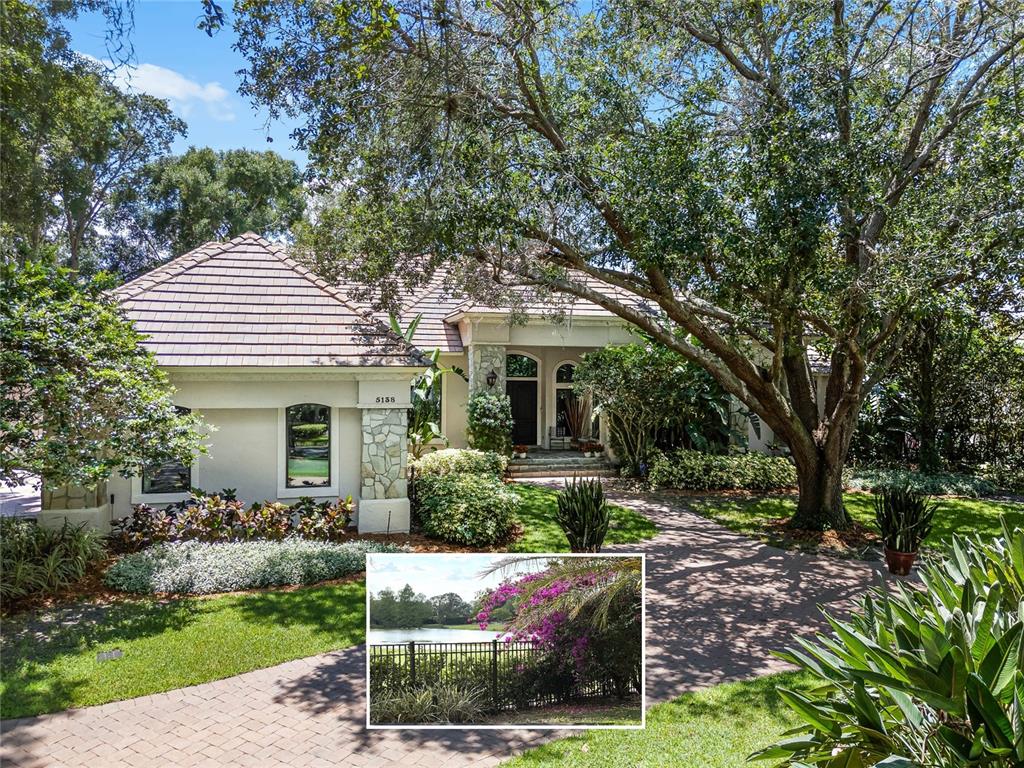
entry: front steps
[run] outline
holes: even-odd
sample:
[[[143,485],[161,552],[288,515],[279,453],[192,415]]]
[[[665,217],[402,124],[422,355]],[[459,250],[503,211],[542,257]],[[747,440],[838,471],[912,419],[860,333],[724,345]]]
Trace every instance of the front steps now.
[[[512,459],[509,464],[509,473],[512,478],[545,477],[612,477],[617,476],[617,472],[611,463],[604,456],[588,458],[578,452],[566,451],[530,451],[525,459]]]

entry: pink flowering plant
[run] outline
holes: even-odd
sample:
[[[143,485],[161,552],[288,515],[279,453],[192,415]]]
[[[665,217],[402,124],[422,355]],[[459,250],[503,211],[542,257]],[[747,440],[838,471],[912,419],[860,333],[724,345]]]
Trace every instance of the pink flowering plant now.
[[[616,695],[622,697],[640,688],[642,590],[640,559],[631,557],[618,558],[596,557],[592,558],[561,558],[549,560],[544,570],[508,579],[483,597],[476,619],[482,630],[487,628],[495,611],[506,605],[512,605],[512,618],[505,623],[505,642],[524,641],[546,650],[545,675],[552,679],[569,676],[580,684],[597,680],[607,681]],[[515,560],[498,563],[501,568]]]

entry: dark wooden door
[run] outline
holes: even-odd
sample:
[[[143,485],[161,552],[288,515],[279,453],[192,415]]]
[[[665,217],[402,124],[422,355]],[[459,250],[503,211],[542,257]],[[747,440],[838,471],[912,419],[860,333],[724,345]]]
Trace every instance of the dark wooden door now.
[[[537,445],[537,381],[525,381],[511,380],[506,382],[506,391],[510,398],[512,414],[514,422],[512,437],[514,444],[531,445]]]

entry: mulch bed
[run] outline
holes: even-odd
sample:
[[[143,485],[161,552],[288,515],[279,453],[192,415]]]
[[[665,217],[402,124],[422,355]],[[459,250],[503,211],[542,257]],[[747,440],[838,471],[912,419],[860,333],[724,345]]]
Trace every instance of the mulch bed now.
[[[855,521],[844,531],[830,530],[824,531],[792,528],[787,525],[789,517],[781,517],[768,520],[765,527],[766,538],[771,542],[788,548],[847,557],[863,557],[870,549],[881,549],[882,540],[876,531]]]

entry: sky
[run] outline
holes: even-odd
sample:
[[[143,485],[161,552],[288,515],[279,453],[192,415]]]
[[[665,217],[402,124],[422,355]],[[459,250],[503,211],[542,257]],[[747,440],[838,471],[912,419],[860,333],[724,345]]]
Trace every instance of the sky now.
[[[526,573],[544,569],[546,560],[528,560],[512,568],[481,577],[481,573],[493,563],[509,556],[501,553],[473,554],[438,553],[434,554],[369,554],[367,565],[367,588],[374,595],[386,588],[398,591],[408,584],[418,593],[431,597],[453,591],[469,602],[481,589],[492,589],[516,573]]]
[[[231,47],[236,38],[232,28],[230,3],[221,3],[228,16],[228,24],[211,38],[195,27],[201,12],[201,0],[135,0],[134,29],[129,32],[134,55],[129,65],[116,71],[115,78],[123,85],[168,100],[174,112],[188,124],[188,136],[176,142],[173,149],[177,154],[192,146],[208,146],[218,150],[245,148],[261,151],[271,149],[305,167],[305,154],[294,148],[290,135],[293,125],[285,121],[266,126],[266,111],[255,111],[247,99],[238,94],[240,79],[236,72],[245,66],[245,59]],[[91,13],[66,23],[74,50],[102,61],[109,60],[106,39],[106,23],[100,13]]]

